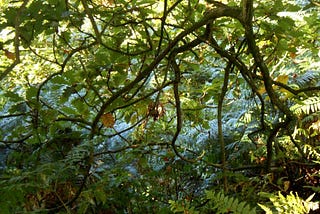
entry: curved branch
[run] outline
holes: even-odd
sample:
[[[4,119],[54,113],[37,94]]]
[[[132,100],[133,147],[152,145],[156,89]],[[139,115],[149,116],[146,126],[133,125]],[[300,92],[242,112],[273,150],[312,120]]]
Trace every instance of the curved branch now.
[[[254,83],[250,71],[252,69],[248,69],[244,63],[236,56],[221,48],[218,44],[216,40],[211,36],[210,35],[208,43],[216,50],[219,55],[226,58],[236,66],[245,80],[249,85],[255,94],[256,94],[260,101],[261,105],[260,120],[261,126],[261,130],[257,131],[265,130],[266,126],[264,119],[265,111],[265,104],[263,99],[261,95],[258,91],[258,89]],[[239,53],[240,52],[236,53],[239,54]]]
[[[6,145],[6,147],[7,147],[11,148],[9,144],[20,144],[24,142],[24,141],[28,139],[32,136],[34,135],[31,133],[30,133],[25,136],[17,140],[13,140],[9,141],[0,140],[0,143],[2,143]]]
[[[171,144],[175,153],[182,159],[185,160],[185,159],[178,151],[175,144],[178,137],[182,128],[182,122],[183,124],[182,117],[181,103],[180,101],[179,90],[180,76],[180,72],[181,74],[179,67],[176,62],[174,58],[173,58],[171,62],[172,67],[174,71],[175,76],[175,80],[173,86],[175,102],[176,113],[177,119],[176,130],[173,139],[171,140]]]
[[[245,34],[247,41],[249,50],[253,57],[257,65],[260,69],[262,75],[265,88],[268,94],[273,105],[274,105],[280,109],[288,118],[292,118],[293,116],[292,112],[290,110],[287,106],[283,104],[277,96],[272,86],[273,85],[273,81],[270,75],[269,69],[268,68],[265,62],[255,41],[253,30],[252,20],[253,14],[253,0],[243,0],[243,6],[242,17],[240,20],[242,24],[245,29]]]
[[[294,89],[287,85],[277,81],[272,81],[272,83],[285,89],[291,93],[295,95],[297,95],[302,92],[314,91],[318,91],[320,90],[320,86],[314,86],[298,89]]]
[[[102,44],[101,35],[98,29],[97,25],[91,12],[86,0],[81,0],[81,2],[84,8],[86,14],[87,14],[92,26],[96,36],[96,42],[97,40],[98,44]]]
[[[217,18],[226,16],[229,17],[239,18],[241,14],[241,10],[236,7],[218,7],[208,11],[206,16],[198,22],[193,25],[176,36],[171,43],[169,43],[167,47],[162,51],[159,54],[147,67],[138,74],[134,80],[127,85],[116,92],[104,103],[102,105],[99,111],[94,119],[92,123],[92,131],[91,136],[93,136],[97,130],[98,124],[100,118],[103,114],[108,106],[112,103],[119,97],[133,88],[134,86],[147,77],[148,77],[153,70],[172,50],[184,37],[212,21]]]

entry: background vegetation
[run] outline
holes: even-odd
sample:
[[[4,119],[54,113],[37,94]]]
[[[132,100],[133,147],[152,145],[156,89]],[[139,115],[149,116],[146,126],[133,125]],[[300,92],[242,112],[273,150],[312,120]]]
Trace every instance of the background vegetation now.
[[[3,0],[0,4],[0,174],[0,213],[232,213],[303,213],[316,212],[319,206],[320,116],[320,16],[320,2],[315,0],[241,0],[220,1],[204,0],[90,0],[29,0],[17,1]]]

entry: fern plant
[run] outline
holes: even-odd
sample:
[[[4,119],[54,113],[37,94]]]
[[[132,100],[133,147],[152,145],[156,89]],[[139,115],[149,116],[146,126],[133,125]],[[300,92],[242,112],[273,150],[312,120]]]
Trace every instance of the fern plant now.
[[[205,212],[206,213],[211,213],[213,212],[217,214],[233,213],[236,214],[256,214],[256,208],[251,208],[251,206],[245,202],[240,202],[237,198],[230,196],[225,195],[223,191],[216,192],[214,191],[206,191],[206,194],[205,199],[209,201],[205,206],[201,213]],[[195,210],[197,209],[189,204],[191,203],[187,201],[181,202],[169,201],[171,209],[174,213],[186,213],[191,214],[189,213],[196,214],[201,212],[197,210]]]
[[[320,104],[320,100],[319,96],[315,96],[309,97],[303,100],[295,100],[296,104],[289,109],[295,114],[297,118],[296,125],[293,135],[297,141],[302,143],[301,147],[307,144],[315,146],[320,138]]]
[[[320,75],[318,71],[314,71],[310,70],[301,75],[296,77],[295,80],[295,81],[300,87],[304,87],[309,85],[311,84],[315,85],[319,79],[320,77]]]
[[[315,112],[320,111],[320,98],[316,96],[312,97],[309,97],[306,99],[302,101],[300,101],[296,104],[291,107],[291,109],[296,115],[307,114]]]
[[[282,195],[280,191],[278,194],[279,195],[275,195],[270,193],[261,193],[259,194],[263,197],[269,198],[272,203],[271,208],[268,206],[260,204],[258,204],[266,213],[267,214],[279,213],[280,214],[304,214],[308,213],[312,210],[315,210],[319,208],[319,203],[317,202],[313,202],[311,201],[313,197],[315,194],[312,195],[305,200],[301,199],[296,192],[294,195],[292,191],[291,193],[286,196]]]
[[[251,208],[251,206],[245,202],[240,202],[237,198],[230,196],[225,195],[223,191],[218,192],[210,191],[206,191],[206,196],[208,200],[210,200],[213,207],[210,207],[210,211],[215,211],[215,213],[220,214],[228,213],[241,214],[255,214],[256,212],[256,208]]]
[[[191,206],[190,202],[186,200],[181,202],[179,202],[171,200],[169,201],[170,205],[170,209],[175,213],[193,214],[199,214],[200,212],[195,210],[195,207]]]

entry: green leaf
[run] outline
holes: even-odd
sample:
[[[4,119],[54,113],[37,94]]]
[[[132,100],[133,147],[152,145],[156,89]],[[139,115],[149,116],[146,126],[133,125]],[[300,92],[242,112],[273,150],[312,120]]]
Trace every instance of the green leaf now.
[[[61,76],[57,76],[51,79],[51,83],[56,84],[63,85],[67,85],[71,83],[68,81],[67,80],[65,77]]]
[[[34,86],[31,86],[27,89],[26,94],[26,99],[30,101],[33,100],[35,100],[36,97],[38,92],[38,88]]]
[[[24,101],[24,99],[16,93],[14,92],[9,91],[5,91],[2,96],[3,96],[10,99],[12,102],[19,102]]]

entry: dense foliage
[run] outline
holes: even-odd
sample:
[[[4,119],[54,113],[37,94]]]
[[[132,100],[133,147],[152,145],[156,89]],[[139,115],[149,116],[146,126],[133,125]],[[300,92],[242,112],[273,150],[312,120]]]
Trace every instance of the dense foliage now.
[[[201,0],[48,0],[28,0],[18,1],[2,0],[0,4],[0,178],[0,213],[42,212],[47,213],[288,213],[307,213],[318,209],[320,173],[320,3],[316,0],[237,0],[223,1]]]

